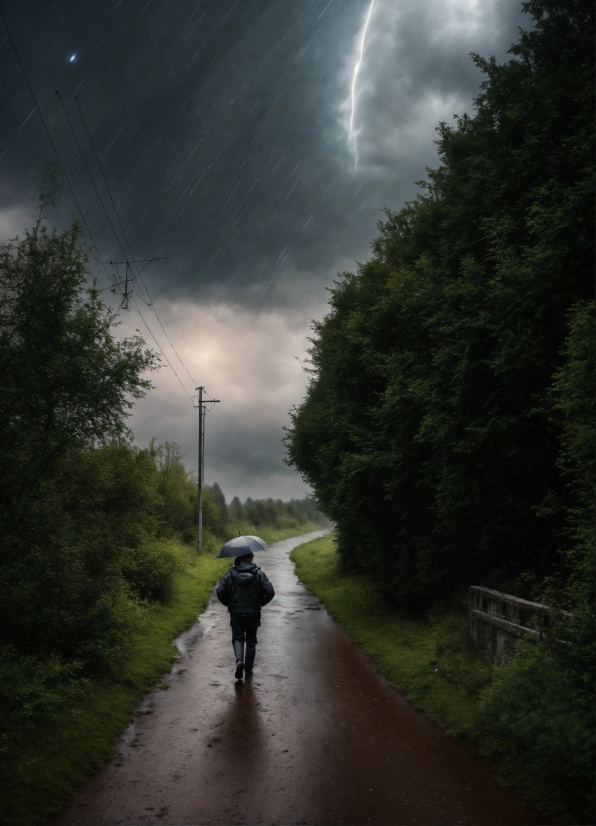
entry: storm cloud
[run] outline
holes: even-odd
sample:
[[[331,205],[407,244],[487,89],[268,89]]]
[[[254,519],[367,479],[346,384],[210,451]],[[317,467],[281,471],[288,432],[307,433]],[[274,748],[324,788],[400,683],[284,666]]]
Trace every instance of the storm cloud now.
[[[219,480],[228,496],[301,495],[307,488],[282,461],[281,428],[288,423],[287,410],[301,399],[307,378],[302,370],[311,320],[325,313],[327,290],[336,274],[366,259],[383,208],[397,209],[414,196],[426,166],[438,163],[433,142],[438,122],[470,110],[482,77],[469,57],[470,51],[503,59],[524,21],[515,0],[376,0],[371,15],[352,113],[350,89],[369,0],[125,0],[58,0],[44,5],[30,0],[4,0],[3,9],[33,89],[102,260],[122,260],[127,244],[115,238],[54,92],[59,90],[117,234],[121,234],[73,96],[79,101],[135,257],[168,256],[148,267],[135,285],[135,302],[122,315],[121,333],[140,330],[155,348],[148,326],[171,363],[152,376],[156,387],[135,409],[131,421],[138,442],[178,440],[191,467],[196,460],[196,415],[190,399],[198,382],[222,402],[207,416],[207,481]],[[6,239],[30,223],[44,167],[56,160],[5,32],[1,30],[0,234]],[[60,227],[81,217],[64,180],[52,219]],[[109,289],[111,268],[92,261],[92,272],[108,301],[120,301]],[[348,128],[351,116],[358,150],[357,166]],[[183,362],[179,361],[163,331],[162,324]]]

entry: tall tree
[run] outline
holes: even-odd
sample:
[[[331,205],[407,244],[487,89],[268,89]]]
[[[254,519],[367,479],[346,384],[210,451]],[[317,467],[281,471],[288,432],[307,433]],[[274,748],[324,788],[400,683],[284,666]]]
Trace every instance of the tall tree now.
[[[407,607],[425,606],[456,588],[477,582],[512,588],[522,572],[543,576],[551,572],[567,539],[564,524],[569,492],[558,465],[560,428],[550,389],[564,362],[569,308],[591,297],[593,258],[593,7],[584,0],[536,0],[522,6],[535,22],[512,48],[513,59],[503,64],[475,57],[486,78],[475,102],[476,115],[458,117],[455,126],[439,125],[437,142],[442,166],[430,172],[418,198],[380,224],[373,257],[354,274],[343,273],[333,287],[328,317],[314,324],[311,381],[304,401],[293,413],[287,442],[290,460],[311,484],[324,511],[337,523],[339,550],[346,564],[367,569]]]
[[[129,516],[151,498],[145,459],[122,441],[127,432],[126,418],[134,400],[142,396],[151,384],[142,374],[156,365],[156,356],[146,349],[140,336],[118,341],[112,332],[117,316],[101,300],[98,290],[87,286],[86,253],[81,247],[78,226],[59,232],[47,230],[41,213],[34,229],[0,246],[0,479],[3,494],[0,505],[0,616],[0,646],[15,647],[28,655],[57,653],[61,656],[102,659],[125,625],[127,591],[119,562],[123,545],[133,543],[137,522]],[[112,450],[97,450],[113,441]]]

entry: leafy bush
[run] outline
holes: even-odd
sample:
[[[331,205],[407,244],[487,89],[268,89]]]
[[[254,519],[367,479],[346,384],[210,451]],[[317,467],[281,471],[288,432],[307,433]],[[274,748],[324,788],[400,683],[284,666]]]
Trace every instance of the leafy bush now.
[[[594,717],[593,696],[579,688],[564,666],[564,658],[545,643],[526,641],[519,644],[511,660],[495,671],[493,683],[483,691],[480,724],[484,729],[483,736],[493,738],[493,756],[498,756],[501,766],[520,781],[529,795],[543,808],[556,816],[557,822],[594,824]]]
[[[132,591],[140,600],[155,601],[164,603],[170,600],[173,592],[174,578],[181,565],[176,543],[153,540],[134,548],[125,549],[121,561],[121,568],[125,579]]]
[[[2,715],[2,730],[0,734],[0,762],[10,759],[11,744],[15,735],[25,727],[31,727],[46,719],[51,712],[80,695],[88,683],[82,676],[83,664],[76,661],[64,662],[56,654],[45,658],[24,655],[12,646],[3,646],[0,650],[0,707]]]

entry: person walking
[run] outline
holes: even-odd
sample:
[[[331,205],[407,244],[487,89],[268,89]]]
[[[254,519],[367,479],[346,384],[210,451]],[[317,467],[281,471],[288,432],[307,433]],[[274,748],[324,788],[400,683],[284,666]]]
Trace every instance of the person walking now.
[[[230,614],[230,623],[232,630],[232,642],[236,660],[235,679],[242,680],[245,673],[252,674],[256,652],[257,632],[261,619],[261,608],[272,600],[275,595],[273,586],[263,571],[254,564],[254,554],[250,553],[235,558],[234,564],[225,574],[217,586],[216,594],[220,602],[227,607]],[[246,641],[246,657],[244,649]]]

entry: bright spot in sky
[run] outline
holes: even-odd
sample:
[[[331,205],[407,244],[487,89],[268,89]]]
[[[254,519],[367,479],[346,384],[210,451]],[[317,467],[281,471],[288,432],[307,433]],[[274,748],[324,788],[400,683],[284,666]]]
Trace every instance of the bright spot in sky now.
[[[76,58],[76,53],[74,54],[72,54],[69,59],[69,62],[74,62]]]

